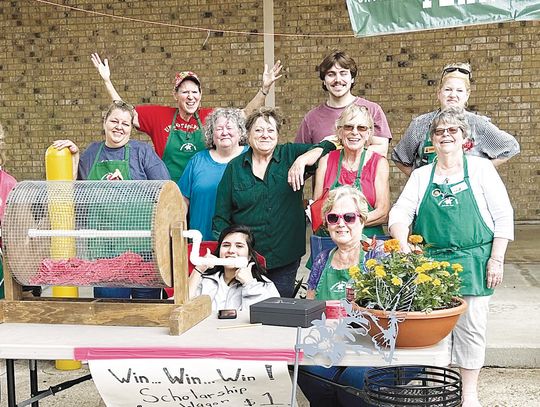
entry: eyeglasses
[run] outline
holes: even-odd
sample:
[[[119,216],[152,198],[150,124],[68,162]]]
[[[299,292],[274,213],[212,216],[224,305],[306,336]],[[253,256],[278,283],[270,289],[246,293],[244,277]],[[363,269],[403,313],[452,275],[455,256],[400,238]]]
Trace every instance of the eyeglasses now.
[[[370,127],[362,125],[357,125],[356,128],[356,130],[360,133],[368,131],[370,128]],[[353,125],[343,125],[342,127],[344,131],[348,132],[352,132],[354,130],[355,126]]]
[[[455,127],[450,127],[442,129],[440,128],[435,129],[434,134],[437,136],[441,136],[445,134],[447,132],[451,135],[455,135],[460,129],[460,127],[454,126]]]
[[[357,213],[350,212],[348,213],[341,214],[333,213],[329,213],[326,215],[326,219],[328,224],[337,224],[339,221],[339,219],[343,219],[343,221],[347,224],[351,224],[356,222],[357,217],[361,216]]]
[[[471,79],[471,73],[468,69],[460,67],[448,67],[443,70],[442,76],[443,78],[446,74],[457,71],[465,75],[468,75],[469,79]]]
[[[127,103],[122,100],[113,100],[112,104],[113,103],[116,107],[123,108],[125,108],[131,111],[133,111],[135,107]]]

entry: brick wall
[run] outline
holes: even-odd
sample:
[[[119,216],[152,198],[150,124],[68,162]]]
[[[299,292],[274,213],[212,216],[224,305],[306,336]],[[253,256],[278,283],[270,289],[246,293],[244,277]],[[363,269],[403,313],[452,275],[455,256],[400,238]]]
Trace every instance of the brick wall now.
[[[258,90],[263,63],[263,36],[218,32],[208,33],[171,26],[176,25],[258,33],[263,31],[262,1],[232,0],[227,2],[159,0],[136,1],[74,0],[57,2],[90,11],[162,23],[162,25],[116,19],[27,0],[0,2],[0,120],[6,131],[8,150],[7,169],[18,179],[44,179],[43,154],[52,139],[71,138],[83,147],[101,137],[101,112],[109,102],[106,92],[89,58],[95,50],[110,60],[115,85],[124,99],[132,103],[172,104],[171,83],[175,71],[191,69],[198,72],[203,82],[203,106],[244,106]],[[387,115],[396,142],[412,118],[436,107],[436,85],[441,67],[450,61],[471,61],[474,80],[470,107],[490,117],[496,125],[516,136],[523,152],[499,169],[512,199],[518,220],[540,220],[540,205],[535,192],[540,189],[537,147],[539,141],[540,103],[540,54],[534,51],[540,47],[540,22],[498,24],[359,39],[329,37],[334,34],[351,34],[345,2],[330,0],[274,0],[275,32],[286,34],[322,34],[328,37],[295,37],[281,36],[275,37],[275,56],[283,61],[285,71],[276,88],[276,102],[288,117],[281,139],[291,141],[305,112],[325,98],[315,69],[325,53],[335,48],[346,49],[361,67],[354,93],[380,103]],[[391,165],[391,187],[395,200],[405,180],[395,166]],[[134,138],[147,139],[146,135],[136,134]]]

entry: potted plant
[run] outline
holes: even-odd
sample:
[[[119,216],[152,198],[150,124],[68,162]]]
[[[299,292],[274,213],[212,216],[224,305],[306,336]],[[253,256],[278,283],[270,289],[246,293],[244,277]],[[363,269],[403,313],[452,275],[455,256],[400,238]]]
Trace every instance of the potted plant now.
[[[390,325],[392,317],[398,320],[396,347],[418,347],[434,345],[449,334],[466,308],[466,303],[459,297],[460,281],[459,274],[463,269],[459,263],[452,264],[427,257],[422,247],[423,237],[418,235],[410,235],[409,240],[412,249],[410,253],[403,253],[400,249],[399,241],[395,239],[385,241],[383,245],[377,245],[373,241],[362,270],[356,266],[350,267],[349,272],[355,295],[355,303],[371,315],[370,334],[375,338],[380,338],[379,342],[383,344],[388,335],[382,334]]]

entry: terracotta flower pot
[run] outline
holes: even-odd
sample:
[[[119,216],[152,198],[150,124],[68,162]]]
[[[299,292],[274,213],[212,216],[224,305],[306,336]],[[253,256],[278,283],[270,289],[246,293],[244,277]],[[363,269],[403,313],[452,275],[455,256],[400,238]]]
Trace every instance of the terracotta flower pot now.
[[[461,303],[457,307],[433,311],[431,313],[415,312],[399,313],[398,318],[403,320],[398,323],[398,333],[396,343],[396,348],[414,348],[431,346],[437,343],[446,337],[454,327],[460,316],[467,309],[467,304],[462,298],[455,298]],[[363,309],[366,311],[379,318],[378,323],[383,329],[387,329],[389,323],[388,312],[371,309]],[[370,326],[369,334],[373,337],[382,332],[376,324],[372,322]],[[382,339],[382,334],[376,337]],[[382,345],[382,341],[377,341]]]

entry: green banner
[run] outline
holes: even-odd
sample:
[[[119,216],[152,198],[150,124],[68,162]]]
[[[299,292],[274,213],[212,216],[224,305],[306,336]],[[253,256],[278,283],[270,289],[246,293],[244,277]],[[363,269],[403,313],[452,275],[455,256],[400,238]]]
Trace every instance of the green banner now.
[[[447,28],[470,25],[494,23],[519,20],[540,20],[540,0],[534,0],[347,0],[348,9],[353,31],[357,37]]]

